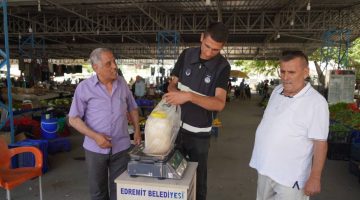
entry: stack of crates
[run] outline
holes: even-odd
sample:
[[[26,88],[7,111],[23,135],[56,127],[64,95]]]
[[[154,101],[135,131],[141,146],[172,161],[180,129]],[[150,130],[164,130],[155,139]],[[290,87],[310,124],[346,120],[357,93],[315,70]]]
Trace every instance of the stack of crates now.
[[[351,144],[350,142],[342,142],[344,143],[338,142],[334,142],[328,141],[328,145],[327,158],[330,160],[343,160],[347,161],[350,160]]]
[[[46,140],[48,141],[48,153],[51,154],[55,154],[59,152],[70,151],[71,149],[71,144],[69,139],[67,138],[62,138],[60,137],[58,138]]]
[[[63,133],[65,128],[66,119],[65,117],[61,117],[59,118],[60,113],[55,113],[55,111],[54,111],[42,114],[41,120],[42,126],[41,124],[41,129],[43,137],[48,143],[48,148],[47,150],[49,154],[55,154],[59,152],[70,151],[71,149],[70,139],[63,137],[59,137],[59,134]]]
[[[360,131],[353,131],[352,134],[351,146],[351,150],[349,166],[349,172],[353,174],[359,178],[359,184],[360,182]]]
[[[48,163],[48,141],[46,140],[37,140],[25,139],[27,140],[20,141],[9,145],[9,148],[14,148],[18,147],[31,146],[36,147],[42,152],[43,156],[43,165],[42,172],[45,173],[49,170]],[[31,167],[35,165],[35,159],[34,155],[30,152],[29,152],[18,154],[12,158],[12,168],[25,167]]]
[[[354,131],[352,132],[351,147],[351,159],[353,160],[360,161],[360,131]]]

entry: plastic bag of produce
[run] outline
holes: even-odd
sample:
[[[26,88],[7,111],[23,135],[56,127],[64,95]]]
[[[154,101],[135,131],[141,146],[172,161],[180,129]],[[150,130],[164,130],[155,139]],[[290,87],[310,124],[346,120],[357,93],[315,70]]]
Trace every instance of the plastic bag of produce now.
[[[175,105],[166,104],[164,98],[154,109],[151,113],[146,122],[145,127],[145,144],[144,153],[154,155],[165,155],[173,146],[178,132],[180,127],[180,121],[181,111],[180,106],[173,106]]]

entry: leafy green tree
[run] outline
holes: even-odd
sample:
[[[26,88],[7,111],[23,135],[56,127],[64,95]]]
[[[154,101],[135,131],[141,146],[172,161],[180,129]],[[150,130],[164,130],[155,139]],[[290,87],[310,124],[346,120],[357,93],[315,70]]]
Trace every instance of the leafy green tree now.
[[[342,48],[339,53],[339,49],[338,47],[334,47],[330,50],[323,47],[318,49],[311,54],[309,57],[310,60],[314,61],[314,62],[318,76],[319,82],[321,86],[325,86],[325,78],[324,71],[327,69],[321,69],[321,65],[319,65],[323,62],[326,62],[325,57],[326,55],[329,62],[330,61],[334,61],[332,62],[339,64],[337,65],[343,66],[347,69],[350,69],[355,70],[358,77],[359,79],[360,73],[360,38],[359,38],[354,41],[353,41],[351,46],[348,50],[348,58],[342,57],[345,56],[345,50],[346,49]],[[339,57],[340,54],[340,59]],[[338,60],[341,59],[340,61]]]
[[[348,61],[345,57],[339,62],[339,49],[336,47],[319,48],[315,51],[309,56],[309,60],[314,61],[315,66],[318,76],[318,81],[321,86],[325,87],[325,75],[324,73],[326,69],[321,69],[321,63],[325,63],[325,54],[328,61],[332,61],[334,63],[340,64],[342,66],[346,65],[346,69],[352,69],[356,71],[357,77],[358,75],[360,79],[360,38],[353,41],[351,46],[348,51]],[[273,75],[278,74],[278,68],[279,64],[277,60],[239,60],[233,63],[243,71],[247,73],[261,74],[268,75]],[[340,51],[341,58],[344,54],[345,55],[343,47]],[[349,62],[346,64],[345,62]]]
[[[321,85],[319,86],[325,87],[325,79],[324,70],[322,69],[321,68],[322,57],[321,52],[321,48],[320,48],[315,51],[314,51],[312,55],[309,56],[309,60],[312,60],[314,62],[315,66],[318,76],[318,83]]]
[[[86,65],[82,65],[87,69],[85,70],[89,73],[93,72],[93,69],[91,65],[89,64],[84,64]]]
[[[279,75],[278,72],[278,65],[279,65],[278,61],[272,60],[239,60],[234,62],[235,66],[241,67],[240,68],[241,70],[247,73],[251,73],[269,75],[275,75],[275,74]]]
[[[351,48],[349,50],[349,68],[350,68],[356,71],[357,79],[359,79],[360,77],[360,38],[357,38],[352,44]]]

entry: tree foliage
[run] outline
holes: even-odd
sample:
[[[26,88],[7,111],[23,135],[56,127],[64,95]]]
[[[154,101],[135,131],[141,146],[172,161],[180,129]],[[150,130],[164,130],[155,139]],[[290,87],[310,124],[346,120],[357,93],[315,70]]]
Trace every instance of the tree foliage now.
[[[270,60],[239,60],[234,62],[235,66],[237,66],[241,68],[241,70],[247,73],[251,73],[269,75],[274,75],[278,73],[278,65],[279,65],[278,61]]]
[[[360,38],[359,38],[352,42],[351,46],[348,50],[348,59],[345,58],[346,54],[344,48],[339,49],[338,47],[322,47],[313,52],[309,57],[309,60],[314,62],[318,75],[319,83],[324,86],[325,82],[325,78],[324,71],[321,67],[321,64],[327,62],[335,63],[341,66],[346,66],[346,69],[351,69],[355,70],[360,79]],[[270,75],[278,75],[278,68],[279,64],[278,61],[272,60],[239,60],[233,63],[243,71],[247,73]],[[345,61],[349,62],[346,65]]]
[[[360,75],[360,37],[352,42],[351,46],[348,50],[348,55],[346,55],[344,47],[339,50],[338,46],[333,48],[324,47],[320,48],[313,52],[313,54],[309,56],[310,60],[314,61],[315,66],[318,74],[319,82],[323,87],[325,84],[325,76],[323,71],[320,67],[320,64],[332,61],[334,63],[339,67],[342,66],[346,69],[351,69],[356,71],[357,77],[358,79]]]
[[[352,47],[349,50],[349,68],[355,70],[356,74],[356,78],[359,79],[360,79],[360,38],[358,38],[352,43]]]

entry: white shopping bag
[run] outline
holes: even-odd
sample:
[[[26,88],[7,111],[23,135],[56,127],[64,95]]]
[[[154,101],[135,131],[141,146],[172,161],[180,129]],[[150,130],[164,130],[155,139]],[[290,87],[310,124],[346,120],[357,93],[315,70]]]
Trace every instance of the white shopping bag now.
[[[159,103],[154,109],[151,113],[146,122],[145,127],[145,144],[144,153],[152,155],[165,155],[173,146],[175,142],[178,132],[180,128],[180,121],[181,111],[180,106],[171,105],[166,103],[163,98]]]

